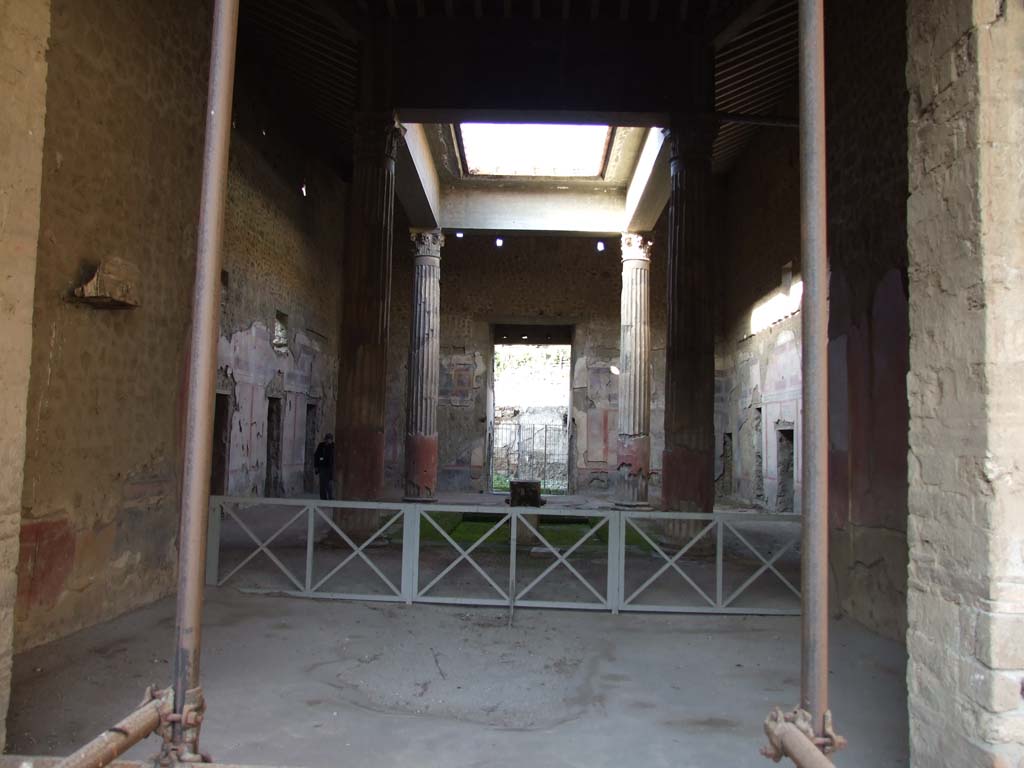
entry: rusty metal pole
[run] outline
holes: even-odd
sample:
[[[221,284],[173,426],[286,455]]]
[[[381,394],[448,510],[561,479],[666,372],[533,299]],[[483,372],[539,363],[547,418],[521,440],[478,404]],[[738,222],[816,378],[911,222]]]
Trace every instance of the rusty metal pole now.
[[[55,768],[100,768],[111,763],[119,756],[154,732],[160,724],[162,716],[161,700],[153,699],[129,715],[78,750],[56,764]]]
[[[801,708],[810,713],[815,734],[823,734],[828,703],[828,380],[827,356],[828,294],[824,53],[823,0],[799,0],[800,76],[799,80],[801,216],[801,260],[804,284],[802,314],[802,506],[803,528],[802,559],[802,600]]]
[[[186,707],[201,721],[202,699],[199,690],[200,651],[207,522],[211,465],[217,346],[219,323],[220,278],[231,121],[239,0],[215,0],[196,264],[193,300],[193,321],[191,339],[179,539],[176,639],[173,686],[175,715],[184,716],[174,724],[173,745],[179,759],[188,759],[198,752],[189,730],[198,738],[198,721],[188,722]]]

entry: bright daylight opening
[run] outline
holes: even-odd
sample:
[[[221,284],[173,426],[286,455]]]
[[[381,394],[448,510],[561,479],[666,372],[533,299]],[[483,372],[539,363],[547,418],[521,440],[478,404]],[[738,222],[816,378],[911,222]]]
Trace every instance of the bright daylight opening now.
[[[613,129],[605,125],[494,124],[486,123],[462,123],[460,127],[466,163],[469,175],[543,177],[599,177],[603,171],[608,142]]]
[[[568,408],[570,396],[570,368],[571,346],[567,344],[531,345],[499,345],[494,347],[494,431],[492,465],[492,487],[495,491],[508,490],[510,480],[540,480],[543,493],[566,493],[568,488]]]
[[[795,280],[788,292],[780,291],[763,302],[752,311],[750,323],[750,334],[754,335],[798,311],[801,307],[803,284],[801,280]]]

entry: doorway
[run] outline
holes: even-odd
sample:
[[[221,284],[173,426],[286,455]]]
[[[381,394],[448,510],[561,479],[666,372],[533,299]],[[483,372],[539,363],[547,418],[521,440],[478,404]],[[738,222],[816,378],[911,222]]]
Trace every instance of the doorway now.
[[[309,493],[316,492],[316,481],[314,469],[314,457],[317,441],[317,425],[318,405],[309,403],[306,407],[305,431],[304,440],[304,492]]]
[[[491,490],[498,492],[508,491],[512,480],[539,480],[543,494],[564,494],[568,492],[569,466],[569,408],[571,393],[572,326],[496,326],[493,353],[494,390],[491,453]]]
[[[782,514],[790,514],[794,512],[795,463],[794,442],[794,430],[791,424],[777,427],[777,464],[778,486],[775,512]]]
[[[264,496],[269,497],[283,496],[283,490],[281,486],[281,446],[282,424],[282,402],[280,397],[269,397],[267,415],[267,443],[265,489]]]
[[[231,395],[218,393],[215,397],[215,407],[213,431],[213,444],[211,468],[210,489],[210,495],[226,495],[230,439],[230,429]]]

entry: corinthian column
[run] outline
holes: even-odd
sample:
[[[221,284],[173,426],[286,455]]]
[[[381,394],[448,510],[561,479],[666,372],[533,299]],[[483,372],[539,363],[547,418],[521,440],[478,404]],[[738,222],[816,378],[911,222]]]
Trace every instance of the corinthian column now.
[[[667,275],[667,325],[665,407],[665,449],[663,455],[662,500],[666,511],[712,512],[714,499],[714,288],[710,248],[710,200],[712,126],[699,120],[666,131],[670,147],[671,188]]]
[[[616,502],[625,505],[646,505],[648,498],[648,482],[650,471],[650,410],[651,392],[649,299],[651,242],[638,234],[624,233],[621,240],[622,260],[622,280],[620,314],[620,363],[618,407],[618,436],[617,449],[618,481],[616,487]]]
[[[440,271],[440,253],[445,239],[439,230],[412,231],[414,263],[411,330],[408,373],[407,423],[405,445],[405,499],[412,501],[432,501],[436,499],[438,460],[438,439],[436,421],[439,379]]]
[[[343,292],[336,435],[338,458],[336,467],[337,489],[340,498],[362,500],[375,499],[383,479],[386,372],[391,286],[395,164],[397,151],[404,132],[392,113],[358,115],[356,127],[353,181],[351,187],[347,246],[343,258]]]

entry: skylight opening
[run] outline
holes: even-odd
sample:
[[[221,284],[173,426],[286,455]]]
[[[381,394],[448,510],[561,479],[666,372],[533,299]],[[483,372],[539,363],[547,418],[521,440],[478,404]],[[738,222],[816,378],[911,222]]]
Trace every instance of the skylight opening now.
[[[608,145],[613,129],[606,125],[495,124],[491,123],[461,123],[460,130],[467,171],[470,176],[498,176],[576,178],[598,178],[603,174]]]

